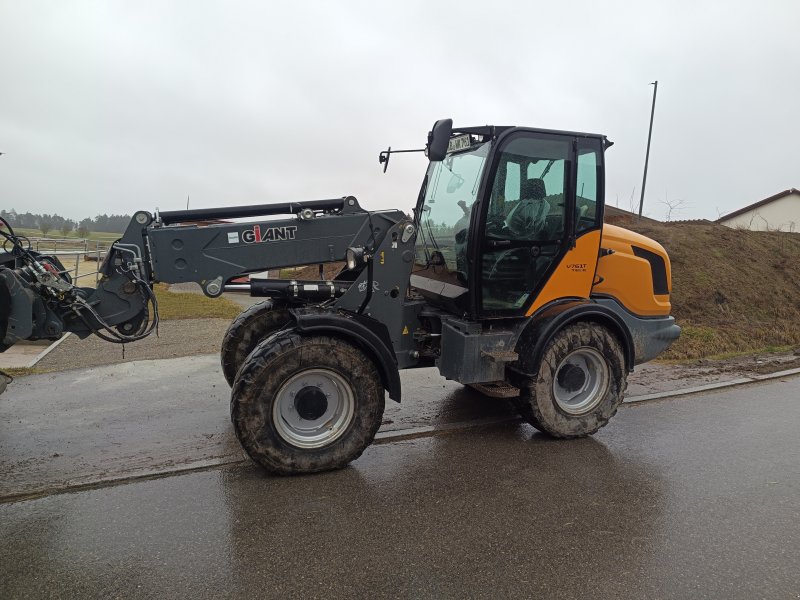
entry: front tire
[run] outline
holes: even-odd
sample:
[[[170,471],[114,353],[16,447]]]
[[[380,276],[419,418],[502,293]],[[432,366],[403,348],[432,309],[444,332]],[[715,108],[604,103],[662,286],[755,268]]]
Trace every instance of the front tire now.
[[[617,337],[602,325],[589,322],[580,322],[568,326],[554,336],[544,354],[537,375],[522,386],[517,406],[523,418],[537,429],[557,438],[575,438],[591,435],[607,424],[614,415],[622,401],[627,384],[627,373],[622,347]]]
[[[294,333],[286,333],[259,344],[246,359],[237,376],[232,390],[231,415],[237,437],[249,456],[268,471],[278,474],[311,473],[341,468],[357,458],[372,441],[381,423],[384,407],[384,390],[379,373],[372,360],[358,348],[340,339],[324,336],[302,337]]]
[[[265,300],[255,304],[238,315],[229,326],[223,339],[221,350],[221,363],[224,376],[230,387],[233,385],[237,372],[250,352],[264,339],[288,323],[291,318],[287,309],[283,306],[277,305],[271,300]]]

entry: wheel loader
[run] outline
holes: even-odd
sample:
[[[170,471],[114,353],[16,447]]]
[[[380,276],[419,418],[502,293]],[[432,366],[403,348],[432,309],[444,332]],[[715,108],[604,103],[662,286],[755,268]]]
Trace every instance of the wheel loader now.
[[[0,256],[0,351],[20,340],[57,339],[66,331],[83,338],[93,334],[113,343],[134,342],[154,332],[159,318],[153,283],[196,282],[209,298],[236,287],[241,276],[301,265],[321,265],[318,281],[250,278],[250,295],[265,298],[234,319],[221,344],[222,373],[231,387],[230,414],[238,440],[254,462],[277,474],[307,473],[343,467],[363,453],[380,427],[385,399],[401,402],[400,369],[436,367],[442,375],[491,396],[510,398],[524,419],[537,429],[559,439],[591,435],[609,422],[624,398],[627,376],[635,366],[660,355],[681,333],[670,313],[671,265],[663,246],[641,235],[603,223],[605,151],[613,144],[603,135],[508,126],[453,127],[451,119],[436,121],[423,148],[429,161],[412,216],[398,210],[366,211],[353,196],[325,200],[134,214],[126,230],[105,255],[97,288],[77,287],[56,256],[37,253],[4,222],[5,254]],[[322,278],[323,263],[344,263],[335,278]],[[385,170],[392,153],[390,149],[379,154]]]

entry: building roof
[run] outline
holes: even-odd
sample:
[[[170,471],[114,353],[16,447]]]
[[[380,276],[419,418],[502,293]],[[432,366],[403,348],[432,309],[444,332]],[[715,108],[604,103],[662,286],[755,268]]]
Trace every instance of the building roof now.
[[[723,216],[715,221],[717,223],[721,223],[735,217],[761,207],[775,201],[790,195],[795,194],[800,195],[800,190],[795,188],[791,188],[781,192],[745,207]]]

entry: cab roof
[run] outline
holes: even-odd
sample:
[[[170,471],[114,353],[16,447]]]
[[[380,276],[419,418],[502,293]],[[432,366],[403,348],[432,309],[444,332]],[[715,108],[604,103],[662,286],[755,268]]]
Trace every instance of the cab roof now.
[[[486,126],[468,127],[454,127],[451,135],[468,134],[487,136],[492,138],[496,138],[502,134],[513,131],[521,131],[537,133],[558,134],[579,137],[600,139],[603,143],[605,149],[614,144],[605,135],[601,134],[581,132],[514,126],[502,126],[484,125]]]

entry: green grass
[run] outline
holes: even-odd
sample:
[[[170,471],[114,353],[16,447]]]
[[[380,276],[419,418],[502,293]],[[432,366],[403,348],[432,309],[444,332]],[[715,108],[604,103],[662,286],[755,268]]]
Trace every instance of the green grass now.
[[[47,371],[41,369],[33,368],[4,368],[2,371],[13,378],[18,378],[26,376],[31,375],[39,374],[47,372]]]
[[[795,348],[792,346],[767,346],[759,349],[748,351],[740,351],[728,352],[706,357],[713,360],[726,360],[734,358],[756,354],[766,354],[781,353],[781,354],[790,352]]]
[[[186,293],[170,292],[164,284],[158,284],[154,287],[158,302],[160,319],[169,320],[203,318],[216,318],[233,319],[242,311],[242,307],[226,298],[219,298],[213,299],[197,293]]]

